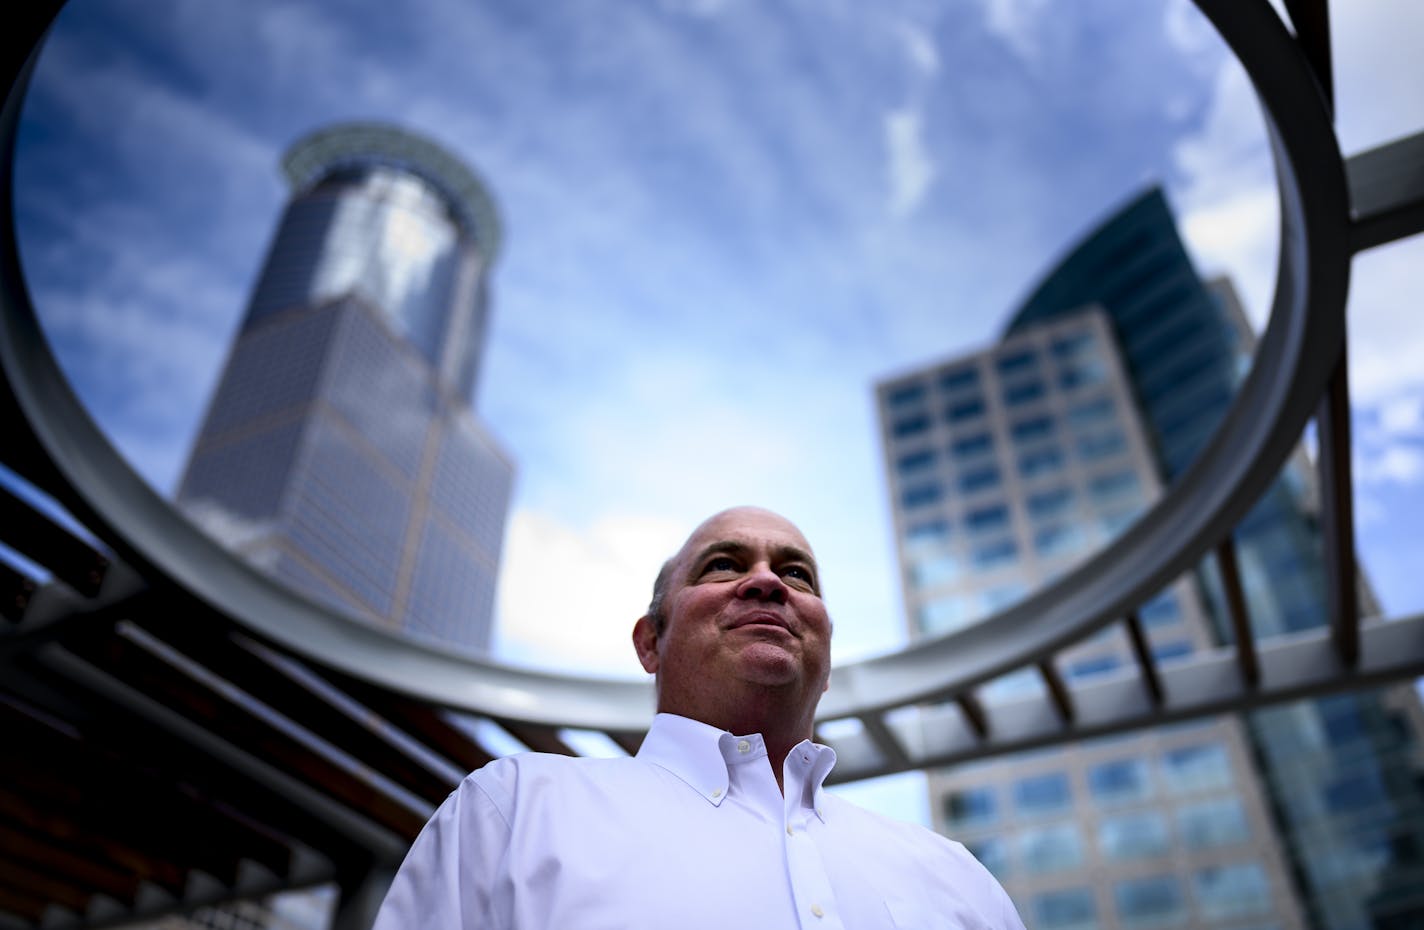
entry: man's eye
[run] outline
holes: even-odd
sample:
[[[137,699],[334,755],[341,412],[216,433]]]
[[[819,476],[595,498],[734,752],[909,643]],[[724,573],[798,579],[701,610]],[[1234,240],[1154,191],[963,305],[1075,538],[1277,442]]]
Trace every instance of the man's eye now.
[[[723,556],[711,559],[706,564],[704,572],[713,572],[732,571],[736,569],[736,562],[730,557]]]
[[[809,586],[814,586],[814,579],[810,570],[801,566],[790,566],[785,571],[786,577],[792,578],[803,582]]]

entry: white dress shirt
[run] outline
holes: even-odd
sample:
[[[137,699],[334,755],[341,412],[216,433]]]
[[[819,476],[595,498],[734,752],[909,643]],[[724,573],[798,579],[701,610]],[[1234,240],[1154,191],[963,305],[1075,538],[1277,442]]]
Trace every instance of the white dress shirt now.
[[[895,928],[969,928],[1022,930],[1023,925],[999,883],[960,845],[921,827],[883,818],[822,790],[835,761],[834,750],[805,740],[787,756],[783,768],[785,795],[779,791],[760,735],[736,736],[686,718],[659,713],[635,758],[594,759],[532,753],[497,760],[465,778],[424,828],[399,870],[376,920],[375,930],[581,930],[766,928],[770,930],[891,930]]]

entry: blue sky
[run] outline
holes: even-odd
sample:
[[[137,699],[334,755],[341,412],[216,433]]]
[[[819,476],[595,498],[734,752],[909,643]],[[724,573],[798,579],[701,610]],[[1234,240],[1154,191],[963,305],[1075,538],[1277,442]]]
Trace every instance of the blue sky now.
[[[902,642],[889,519],[871,401],[874,380],[989,343],[1017,301],[1081,233],[1148,183],[1164,185],[1201,272],[1231,274],[1258,324],[1267,312],[1276,244],[1273,178],[1256,103],[1229,54],[1189,3],[1086,0],[1065,11],[1040,0],[856,3],[839,0],[666,0],[646,3],[468,2],[74,0],[60,17],[26,107],[16,174],[22,253],[44,323],[79,393],[118,446],[158,489],[173,488],[286,194],[277,165],[284,149],[309,130],[339,120],[387,120],[434,138],[486,178],[504,217],[507,245],[493,272],[493,317],[477,408],[519,464],[499,599],[499,654],[517,662],[638,676],[627,637],[658,563],[703,515],[732,503],[761,502],[799,521],[822,559],[841,662]],[[1360,258],[1350,306],[1360,544],[1388,613],[1424,611],[1424,541],[1424,315],[1417,312],[1424,243],[1408,242]],[[1375,0],[1335,4],[1339,134],[1348,153],[1424,127],[1423,6]]]

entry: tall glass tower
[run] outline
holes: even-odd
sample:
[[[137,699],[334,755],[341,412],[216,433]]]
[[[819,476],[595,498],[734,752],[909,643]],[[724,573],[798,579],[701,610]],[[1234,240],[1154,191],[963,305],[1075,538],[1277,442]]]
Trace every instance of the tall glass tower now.
[[[488,322],[488,272],[501,241],[497,212],[483,184],[461,163],[428,140],[386,126],[355,124],[323,129],[297,142],[283,164],[292,192],[178,490],[183,509],[247,559],[310,596],[368,620],[441,643],[475,651],[487,647],[491,631],[495,584],[513,475],[512,461],[473,413],[473,395]]]
[[[1116,532],[1192,462],[1228,409],[1249,355],[1250,337],[1225,285],[1204,285],[1191,265],[1163,195],[1152,189],[1131,202],[1083,239],[1046,277],[1014,316],[999,347],[888,380],[878,390],[907,605],[914,634],[931,635],[971,622],[1064,570]],[[994,762],[931,776],[938,824],[980,850],[1039,929],[1086,926],[1310,926],[1357,930],[1419,926],[1424,914],[1424,820],[1418,696],[1405,687],[1323,699]],[[1236,531],[1235,539],[1253,623],[1259,636],[1304,629],[1326,623],[1312,474],[1295,461]],[[1158,661],[1169,662],[1231,636],[1214,575],[1206,571],[1178,582],[1140,611]],[[1061,673],[1075,680],[1108,674],[1131,660],[1116,630],[1061,656]],[[1012,676],[991,686],[988,698],[1041,684]]]

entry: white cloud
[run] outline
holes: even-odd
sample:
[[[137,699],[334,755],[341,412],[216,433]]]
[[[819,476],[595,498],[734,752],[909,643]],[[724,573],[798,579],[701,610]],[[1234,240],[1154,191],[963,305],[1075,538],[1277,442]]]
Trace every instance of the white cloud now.
[[[907,108],[890,111],[884,118],[884,127],[888,156],[889,188],[889,210],[894,217],[909,216],[923,200],[935,177],[935,165],[928,155],[923,138],[923,117],[917,110]]]
[[[1394,482],[1404,484],[1414,484],[1424,477],[1424,449],[1395,445],[1370,454],[1359,454],[1354,457],[1354,474],[1357,480],[1366,483],[1381,483]]]
[[[1023,59],[1032,60],[1038,56],[1037,26],[1046,19],[1047,0],[979,0],[985,16],[985,24],[988,31],[1002,39]]]
[[[895,24],[894,30],[904,47],[907,55],[912,64],[919,73],[926,76],[932,76],[938,73],[940,66],[940,60],[933,36],[927,29],[902,21]]]
[[[499,584],[496,652],[506,659],[544,667],[642,678],[630,639],[633,624],[646,608],[657,569],[680,545],[690,526],[664,517],[643,514],[600,517],[586,527],[578,527],[541,512],[519,508],[511,516],[503,554]]]

